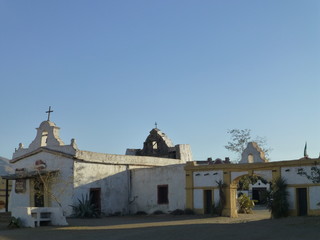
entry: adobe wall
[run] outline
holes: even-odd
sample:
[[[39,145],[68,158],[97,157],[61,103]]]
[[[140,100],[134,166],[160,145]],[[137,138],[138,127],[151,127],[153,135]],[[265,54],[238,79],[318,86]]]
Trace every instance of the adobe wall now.
[[[167,213],[178,209],[184,210],[186,208],[185,201],[185,179],[184,164],[177,165],[173,165],[169,166],[157,167],[145,169],[136,169],[131,171],[132,187],[131,195],[130,200],[130,213],[135,213],[141,211],[148,213],[152,213],[155,211],[159,210]],[[157,199],[158,195],[157,190],[160,185],[168,185],[168,204],[159,204]]]

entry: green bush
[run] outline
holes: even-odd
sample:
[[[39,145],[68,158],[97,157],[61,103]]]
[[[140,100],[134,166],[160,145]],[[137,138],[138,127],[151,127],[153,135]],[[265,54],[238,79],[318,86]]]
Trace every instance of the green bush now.
[[[11,217],[10,222],[8,226],[8,227],[15,228],[20,228],[22,225],[20,218]]]
[[[185,214],[188,215],[194,215],[195,214],[193,210],[189,208],[186,208],[184,211]]]
[[[245,194],[243,194],[239,196],[238,199],[239,208],[238,212],[241,213],[252,213],[252,208],[255,206],[254,201],[255,200],[251,200],[250,197]]]
[[[177,209],[169,213],[172,215],[184,215],[185,213],[185,211],[180,209]]]
[[[82,194],[82,200],[78,199],[78,205],[73,206],[75,205],[70,206],[73,208],[73,214],[75,217],[82,218],[88,218],[99,217],[100,215],[99,209],[97,209],[95,205],[91,203],[91,202],[87,195],[84,197]]]
[[[159,215],[164,214],[164,212],[160,210],[157,210],[152,213],[155,215]]]
[[[147,215],[147,213],[143,211],[138,211],[134,214],[139,215]]]
[[[267,206],[268,208],[271,212],[272,218],[278,218],[287,217],[289,214],[289,209],[288,196],[289,194],[287,190],[287,185],[286,180],[281,177],[280,177],[274,181],[272,185],[271,189],[272,190],[267,193]]]

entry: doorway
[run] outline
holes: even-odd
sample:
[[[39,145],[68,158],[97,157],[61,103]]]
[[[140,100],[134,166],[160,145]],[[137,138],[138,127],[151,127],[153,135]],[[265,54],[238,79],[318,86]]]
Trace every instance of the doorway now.
[[[101,188],[91,188],[90,191],[90,200],[91,204],[93,204],[100,214],[101,210]]]
[[[297,212],[298,216],[304,216],[308,214],[307,194],[307,188],[298,188],[296,189],[297,197]]]
[[[267,189],[268,188],[252,188],[252,200],[254,200],[256,205],[260,205],[265,203],[265,197]]]
[[[211,214],[212,212],[212,190],[204,190],[204,213],[207,214]]]

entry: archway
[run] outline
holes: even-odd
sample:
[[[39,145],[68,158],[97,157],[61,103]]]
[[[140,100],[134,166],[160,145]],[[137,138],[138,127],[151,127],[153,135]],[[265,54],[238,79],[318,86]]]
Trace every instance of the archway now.
[[[242,195],[247,195],[252,200],[255,202],[255,205],[261,205],[266,203],[265,199],[266,195],[266,192],[270,190],[271,182],[258,175],[245,175],[243,176],[238,178],[237,189],[237,196],[239,197]]]
[[[226,192],[226,206],[223,212],[224,217],[225,216],[234,217],[238,217],[238,203],[237,205],[238,189],[239,181],[244,177],[252,178],[255,177],[260,180],[263,179],[265,183],[266,182],[271,183],[273,178],[273,175],[271,170],[266,170],[264,171],[255,171],[235,172],[231,172],[225,173],[225,184],[226,183],[230,180],[229,184],[226,184],[225,190]],[[248,195],[252,200],[252,188],[250,193],[248,189]]]

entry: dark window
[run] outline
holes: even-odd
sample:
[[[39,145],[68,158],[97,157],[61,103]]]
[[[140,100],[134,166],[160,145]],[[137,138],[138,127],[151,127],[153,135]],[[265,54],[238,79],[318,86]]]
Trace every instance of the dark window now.
[[[168,198],[168,185],[159,185],[158,188],[158,204],[167,204],[169,203]]]

